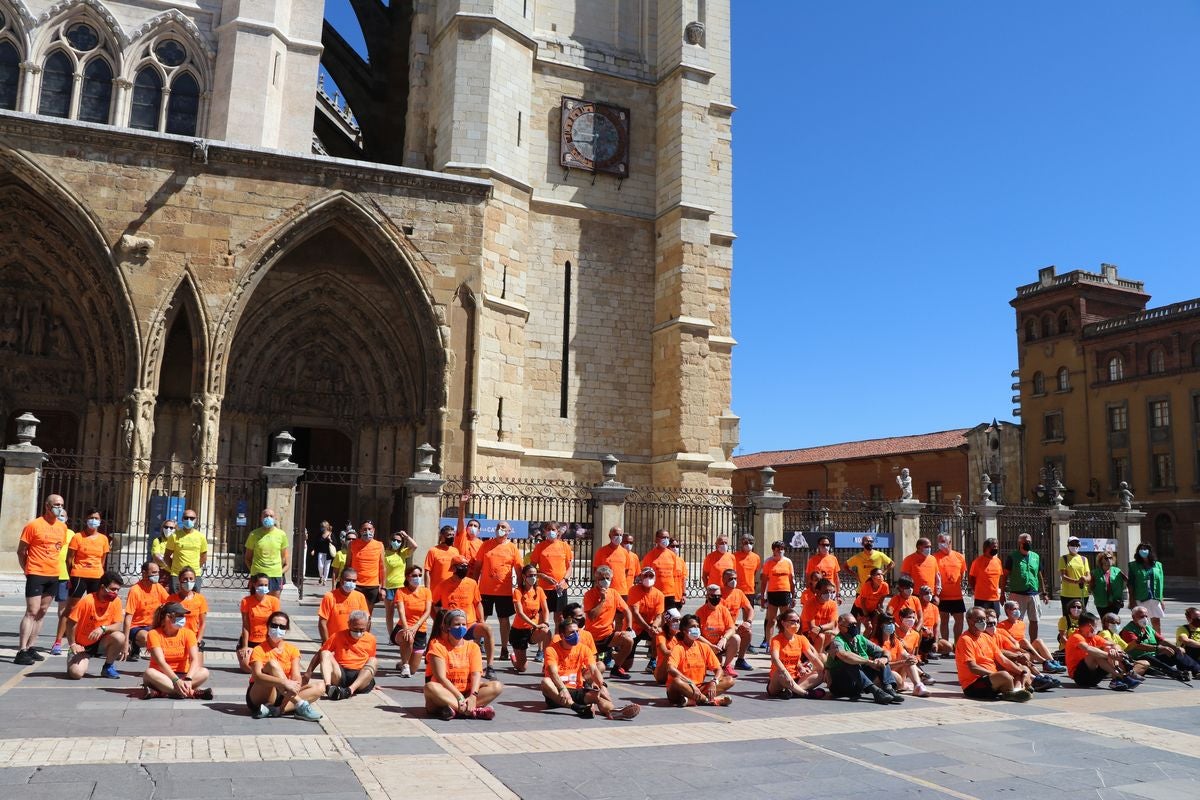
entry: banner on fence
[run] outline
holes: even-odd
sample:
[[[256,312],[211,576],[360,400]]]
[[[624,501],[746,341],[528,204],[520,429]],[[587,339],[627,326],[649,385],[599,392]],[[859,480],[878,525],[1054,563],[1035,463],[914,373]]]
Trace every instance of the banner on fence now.
[[[468,515],[468,520],[474,520],[480,524],[479,539],[489,539],[495,536],[497,526],[501,520],[482,518]],[[509,535],[509,539],[525,539],[530,537],[531,523],[527,521],[505,520],[509,524],[511,531]],[[440,526],[449,526],[457,530],[458,521],[457,517],[441,517]]]
[[[800,531],[794,531],[791,540],[791,547],[807,547],[815,549],[817,541],[822,537],[831,537],[834,548],[861,548],[863,536],[869,536],[873,538],[874,547],[878,549],[887,549],[891,547],[891,534],[866,531],[840,532],[836,531],[820,531],[816,532]]]
[[[1118,543],[1117,539],[1107,538],[1079,538],[1080,546],[1080,552],[1087,553],[1116,552]]]

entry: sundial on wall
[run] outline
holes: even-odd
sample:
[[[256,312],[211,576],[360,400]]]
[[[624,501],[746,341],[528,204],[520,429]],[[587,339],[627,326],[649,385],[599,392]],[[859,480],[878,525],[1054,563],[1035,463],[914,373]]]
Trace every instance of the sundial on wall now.
[[[587,100],[562,97],[560,165],[568,169],[575,168],[627,177],[629,169],[629,109]]]

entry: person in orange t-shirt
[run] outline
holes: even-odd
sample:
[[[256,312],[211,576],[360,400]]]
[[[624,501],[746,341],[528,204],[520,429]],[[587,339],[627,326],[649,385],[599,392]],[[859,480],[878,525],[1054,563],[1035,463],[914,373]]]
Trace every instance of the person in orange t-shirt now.
[[[914,696],[928,697],[930,693],[925,687],[922,674],[918,665],[919,660],[915,651],[919,644],[919,635],[910,627],[915,617],[910,608],[904,608],[901,620],[907,624],[899,624],[889,616],[881,616],[874,640],[887,655],[890,667],[898,682],[897,692],[911,691]]]
[[[631,590],[635,584],[636,579],[642,568],[639,557],[634,551],[635,543],[635,539],[633,535],[629,533],[624,533],[623,538],[622,545],[629,555],[629,557],[626,562],[626,572],[629,586]]]
[[[760,590],[758,586],[758,576],[763,559],[754,551],[754,539],[752,535],[743,535],[738,550],[734,555],[737,578],[737,588],[753,601],[757,600]]]
[[[178,574],[178,591],[168,597],[167,603],[176,602],[183,606],[187,612],[185,616],[186,626],[195,636],[199,647],[202,651],[204,646],[203,641],[208,611],[208,604],[206,598],[199,592],[195,590],[196,582],[196,575],[193,567],[183,567]]]
[[[560,539],[557,522],[545,522],[542,526],[543,540],[536,545],[530,555],[529,562],[537,568],[540,584],[546,593],[548,610],[554,614],[555,622],[560,621],[568,601],[566,577],[571,570],[573,559],[573,551],[570,545]]]
[[[826,695],[825,690],[817,687],[825,680],[824,661],[806,636],[801,635],[801,617],[794,609],[787,609],[780,616],[778,622],[779,632],[772,638],[769,649],[771,664],[767,692],[768,696],[785,699],[795,697],[820,699]]]
[[[682,614],[677,608],[665,609],[659,624],[660,632],[655,635],[653,657],[645,670],[652,673],[657,684],[661,686],[666,684],[668,676],[667,672],[670,656],[677,642]]]
[[[916,588],[925,585],[932,587],[935,597],[941,594],[941,580],[938,565],[938,560],[932,554],[932,545],[929,539],[921,536],[916,543],[916,551],[910,554],[902,561],[900,571],[901,577],[908,576]]]
[[[923,661],[939,658],[952,652],[952,646],[950,642],[938,636],[941,618],[940,607],[934,597],[932,589],[927,585],[922,585],[918,593],[920,608],[917,626],[921,636],[920,655]]]
[[[374,606],[382,599],[381,587],[386,575],[385,545],[375,538],[375,525],[370,521],[364,521],[360,526],[358,538],[350,543],[347,567],[355,568],[357,575],[357,589],[367,601],[369,613],[373,615]]]
[[[323,595],[318,610],[318,629],[321,642],[329,640],[332,636],[348,627],[348,617],[353,610],[362,610],[370,613],[370,606],[364,594],[358,590],[358,573],[356,568],[347,566],[340,572],[333,588]]]
[[[205,668],[195,635],[187,626],[188,611],[181,603],[169,602],[156,609],[152,631],[147,636],[147,648],[150,654],[150,662],[142,677],[146,699],[161,697],[192,698],[211,700],[213,696],[211,688],[202,687],[209,677],[209,671]]]
[[[126,652],[126,637],[120,627],[123,616],[123,608],[119,595],[122,579],[119,573],[111,571],[101,576],[101,589],[82,598],[69,615],[66,636],[70,643],[70,656],[67,662],[67,675],[69,679],[78,680],[85,676],[90,658],[104,656],[104,662],[100,677],[115,679],[121,677],[112,663]]]
[[[602,566],[595,571],[594,586],[585,593],[582,605],[586,618],[585,630],[595,639],[598,653],[612,651],[613,663],[610,674],[613,679],[629,679],[630,675],[623,665],[633,650],[632,615],[628,606],[611,586],[613,571],[610,567]]]
[[[569,708],[582,718],[592,718],[598,713],[610,719],[633,719],[641,710],[636,703],[629,703],[618,711],[608,690],[592,639],[585,638],[573,618],[565,617],[557,626],[557,635],[545,649],[543,675],[540,687],[548,708]]]
[[[707,705],[728,706],[733,699],[726,694],[736,681],[732,676],[722,673],[720,664],[712,647],[702,640],[701,622],[696,615],[687,614],[680,621],[680,630],[668,661],[668,677],[666,689],[668,701],[677,706]],[[714,678],[708,679],[710,672]]]
[[[246,673],[253,673],[251,657],[256,646],[266,641],[269,618],[280,611],[279,599],[270,593],[270,578],[264,573],[259,573],[251,577],[249,584],[249,594],[241,600],[239,608],[242,620],[242,627],[237,649],[237,657],[241,670]]]
[[[835,584],[827,578],[821,578],[814,588],[812,600],[802,606],[801,619],[802,629],[819,653],[826,653],[838,631],[838,604]]]
[[[465,492],[460,495],[458,523],[453,542],[455,549],[469,561],[473,568],[479,550],[483,543],[479,536],[480,524],[477,519],[466,520],[466,511],[473,493]]]
[[[767,650],[767,641],[774,633],[776,616],[782,611],[795,605],[795,570],[792,561],[785,554],[785,543],[780,540],[772,543],[772,555],[763,562],[761,572],[762,591],[760,601],[765,610],[763,641],[761,645],[762,650]]]
[[[1026,624],[1022,619],[1020,604],[1015,601],[1007,601],[1003,607],[1006,618],[998,623],[998,628],[1006,631],[1018,644],[1021,650],[1025,652],[1033,663],[1047,673],[1056,674],[1064,673],[1067,669],[1055,660],[1046,645],[1039,639],[1030,641],[1026,634]]]
[[[1080,615],[1078,627],[1067,640],[1065,656],[1067,671],[1078,686],[1086,688],[1095,686],[1107,678],[1111,678],[1110,688],[1117,691],[1129,691],[1141,681],[1131,681],[1124,666],[1121,649],[1097,635],[1097,617],[1089,611]]]
[[[510,539],[511,528],[507,522],[502,521],[497,524],[496,535],[482,543],[472,561],[470,574],[478,580],[482,600],[483,620],[489,619],[494,611],[498,618],[501,643],[500,660],[506,660],[509,656],[508,652],[512,617],[515,613],[513,598],[514,587],[522,568],[522,557],[516,546]]]
[[[1025,702],[1033,695],[1025,689],[1016,689],[1013,678],[1008,669],[1017,667],[1000,652],[986,632],[986,613],[983,608],[975,607],[967,612],[968,631],[955,643],[957,678],[965,696],[974,699],[993,699],[997,697],[1018,702]]]
[[[700,622],[703,639],[712,646],[718,657],[722,659],[722,670],[727,675],[738,677],[733,665],[740,647],[740,641],[736,633],[735,618],[723,604],[719,585],[712,584],[706,587],[706,601],[697,611],[695,615]]]
[[[706,585],[723,585],[723,574],[726,569],[734,569],[736,564],[735,556],[730,551],[728,537],[724,534],[719,534],[716,539],[713,551],[707,554],[703,560],[701,573],[702,579]]]
[[[376,638],[369,632],[370,614],[362,609],[350,612],[347,628],[331,636],[314,656],[306,670],[310,680],[318,667],[325,687],[325,697],[334,701],[346,699],[354,695],[369,692],[375,688],[375,676],[378,671]]]
[[[427,628],[432,615],[432,595],[429,589],[423,585],[423,570],[418,564],[407,567],[405,585],[395,592],[395,602],[399,609],[399,619],[390,634],[392,642],[400,648],[400,659],[396,668],[401,670],[401,678],[411,677],[417,670],[428,641]]]
[[[516,673],[523,673],[527,664],[527,650],[531,643],[541,647],[550,640],[549,614],[545,591],[538,585],[537,568],[529,564],[522,568],[520,586],[512,591],[512,601],[515,613],[510,638],[513,651],[513,666]]]
[[[884,613],[883,602],[888,596],[891,589],[884,579],[882,569],[877,567],[871,569],[870,576],[867,581],[861,584],[852,607],[851,612],[859,622],[865,635],[870,638],[874,635],[877,619],[880,614]]]
[[[721,589],[723,606],[728,609],[736,624],[736,633],[739,639],[738,658],[734,665],[736,670],[748,670],[752,669],[745,657],[751,644],[753,635],[754,607],[747,595],[737,586],[738,580],[736,568],[730,568],[723,571]]]
[[[921,614],[920,600],[916,597],[914,592],[915,588],[911,579],[906,575],[902,575],[897,582],[897,594],[891,597],[887,606],[887,614],[894,619],[899,619],[901,608],[910,607],[919,618]]]
[[[661,529],[655,533],[655,545],[641,559],[642,568],[654,568],[657,585],[664,594],[666,608],[682,608],[684,598],[681,591],[682,577],[678,558],[670,548],[671,539],[668,531]]]
[[[953,635],[956,640],[962,634],[965,606],[963,595],[963,580],[967,573],[967,564],[963,554],[952,549],[951,534],[943,533],[937,536],[937,549],[934,555],[937,560],[939,574],[941,582],[941,591],[938,604],[941,615],[940,637],[945,640],[950,640],[950,619],[954,620]]]
[[[321,719],[323,715],[310,704],[323,695],[325,687],[322,682],[302,673],[299,648],[284,640],[290,627],[290,616],[284,612],[276,610],[267,619],[266,640],[253,649],[249,660],[252,668],[250,681],[245,696],[246,707],[255,718],[276,717],[293,712],[297,718],[313,721]]]
[[[833,583],[836,594],[840,595],[840,572],[842,567],[837,557],[832,552],[832,542],[827,536],[823,535],[818,539],[816,552],[807,559],[804,571],[806,575],[819,570],[822,575]]]
[[[18,649],[13,662],[18,665],[30,665],[45,658],[34,649],[46,613],[59,592],[60,554],[67,540],[67,527],[59,518],[60,511],[65,516],[65,502],[61,496],[54,494],[46,498],[43,514],[24,525],[17,548],[18,562],[26,575],[25,588],[26,609],[20,623]]]
[[[993,608],[999,612],[1002,599],[1000,585],[1003,573],[1003,562],[998,556],[998,544],[996,538],[989,538],[985,540],[982,554],[972,561],[968,575],[975,607]]]
[[[618,526],[613,526],[609,532],[609,544],[598,549],[593,556],[592,565],[593,572],[601,566],[609,566],[613,572],[612,587],[622,598],[627,600],[632,584],[631,575],[637,568],[638,559],[633,553],[624,547],[625,536],[622,529]]]
[[[478,646],[468,638],[469,627],[464,612],[460,609],[439,611],[434,623],[426,656],[426,681],[424,685],[425,710],[430,716],[446,720],[456,718],[489,720],[494,718],[494,710],[490,704],[502,693],[504,686],[497,680],[481,680],[482,660]]]
[[[449,526],[443,526],[439,533],[439,543],[428,551],[425,559],[424,566],[427,588],[432,592],[436,591],[441,582],[449,578],[453,573],[453,567],[454,559],[462,554],[453,546],[454,530]]]
[[[635,636],[630,652],[623,666],[626,671],[631,670],[633,666],[634,655],[638,643],[645,640],[648,644],[649,658],[646,671],[653,672],[656,666],[655,638],[661,631],[661,619],[666,607],[665,595],[656,587],[656,576],[652,567],[644,567],[638,575],[631,589],[627,603],[632,620],[632,629]]]
[[[484,676],[485,680],[493,680],[495,676],[493,665],[494,642],[490,627],[481,621],[483,613],[482,599],[478,583],[469,576],[470,565],[464,556],[457,555],[454,560],[452,576],[440,583],[436,590],[432,591],[432,601],[435,608],[446,610],[458,609],[463,611],[470,629],[469,638],[480,643],[485,661]]]
[[[71,537],[67,545],[66,562],[69,578],[65,603],[60,603],[60,613],[55,642],[50,654],[58,654],[65,634],[67,617],[81,597],[101,589],[101,578],[105,570],[105,562],[110,549],[109,537],[99,531],[103,521],[99,510],[91,509],[86,514],[84,528]]]
[[[151,560],[143,563],[140,580],[129,588],[125,603],[125,615],[123,625],[123,632],[125,636],[125,657],[130,661],[138,661],[141,648],[145,647],[148,633],[152,626],[154,613],[167,599],[168,593],[165,587],[160,584],[160,568],[157,562]]]

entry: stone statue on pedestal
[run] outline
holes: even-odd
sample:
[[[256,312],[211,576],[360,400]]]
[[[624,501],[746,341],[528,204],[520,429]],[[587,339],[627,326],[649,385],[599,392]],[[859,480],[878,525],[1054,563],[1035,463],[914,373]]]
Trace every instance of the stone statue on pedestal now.
[[[1130,491],[1128,482],[1122,480],[1119,485],[1119,511],[1126,512],[1132,510],[1132,502],[1134,498],[1132,491]]]
[[[912,485],[912,481],[908,468],[902,468],[899,475],[896,477],[896,481],[901,490],[900,502],[913,502]]]

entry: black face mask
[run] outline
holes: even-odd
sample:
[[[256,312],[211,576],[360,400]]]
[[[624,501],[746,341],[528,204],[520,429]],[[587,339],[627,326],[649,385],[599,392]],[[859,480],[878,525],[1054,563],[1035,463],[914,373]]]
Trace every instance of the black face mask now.
[[[997,547],[993,547],[989,549],[989,555],[994,556],[998,555],[998,549]]]
[[[851,638],[859,636],[860,631],[860,626],[856,623],[847,626],[846,631],[846,636]]]
[[[708,604],[715,606],[719,605],[721,601],[720,597],[709,596],[707,599]]]
[[[1020,549],[1025,552],[1029,552],[1031,548],[1030,542],[1022,542],[1020,545]]]
[[[459,565],[454,568],[454,573],[457,577],[462,578],[468,577],[469,569],[469,565]]]

